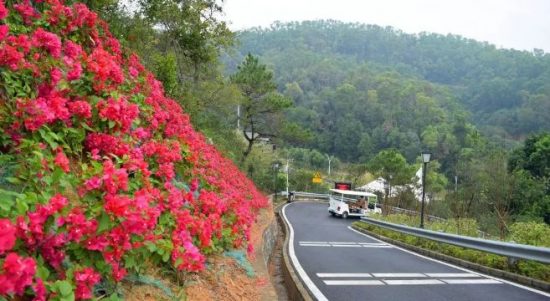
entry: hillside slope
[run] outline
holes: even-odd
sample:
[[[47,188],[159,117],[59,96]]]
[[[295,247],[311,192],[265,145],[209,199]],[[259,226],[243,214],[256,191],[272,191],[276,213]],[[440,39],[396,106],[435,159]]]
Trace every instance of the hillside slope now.
[[[550,129],[550,121],[545,117],[550,111],[550,56],[539,50],[533,52],[499,49],[492,45],[453,35],[444,35],[425,33],[416,35],[404,33],[396,29],[371,25],[345,23],[327,20],[286,23],[276,23],[266,29],[253,29],[240,32],[238,36],[240,42],[239,51],[242,56],[249,52],[258,55],[267,62],[273,65],[281,87],[296,82],[302,90],[307,92],[303,99],[307,102],[313,102],[312,92],[316,94],[324,87],[335,87],[346,81],[346,75],[364,65],[395,71],[404,76],[411,77],[447,87],[456,101],[471,113],[472,121],[486,133],[496,139],[515,140],[522,139],[528,134]]]
[[[65,5],[62,0],[4,2],[0,0],[0,144],[1,179],[0,192],[0,299],[21,296],[58,300],[85,299],[110,296],[115,301],[118,283],[128,276],[141,274],[148,265],[176,275],[204,270],[207,257],[236,248],[254,250],[248,240],[258,209],[268,206],[268,201],[240,171],[192,128],[189,118],[175,101],[165,97],[162,86],[140,63],[139,58],[123,49],[109,32],[108,26],[83,4]]]

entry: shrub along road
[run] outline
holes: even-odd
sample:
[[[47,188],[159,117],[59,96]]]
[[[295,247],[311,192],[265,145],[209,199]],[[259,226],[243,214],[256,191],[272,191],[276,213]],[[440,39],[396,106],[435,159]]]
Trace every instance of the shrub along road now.
[[[298,274],[317,300],[419,300],[423,301],[438,300],[548,300],[550,294],[512,284],[507,281],[487,276],[411,253],[352,230],[349,225],[356,220],[331,217],[328,212],[326,203],[291,203],[283,209],[284,218],[291,228],[290,232],[289,255]]]

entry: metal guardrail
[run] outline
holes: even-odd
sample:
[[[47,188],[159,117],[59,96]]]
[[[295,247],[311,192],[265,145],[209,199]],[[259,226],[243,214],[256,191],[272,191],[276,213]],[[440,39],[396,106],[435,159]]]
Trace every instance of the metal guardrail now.
[[[388,229],[415,236],[429,239],[462,247],[483,251],[508,257],[508,258],[533,260],[545,263],[550,263],[550,248],[538,247],[526,245],[488,240],[463,236],[439,232],[417,228],[385,222],[368,218],[363,216],[362,221],[368,223]]]
[[[306,192],[302,192],[294,191],[294,197],[304,197],[318,199],[327,199],[328,201],[329,195],[327,194],[312,193]]]
[[[419,212],[402,208],[396,207],[390,207],[391,211],[395,213],[401,214],[405,214],[413,216],[415,216],[419,215]],[[442,222],[446,219],[431,215],[426,215],[427,219],[429,220],[433,220]]]

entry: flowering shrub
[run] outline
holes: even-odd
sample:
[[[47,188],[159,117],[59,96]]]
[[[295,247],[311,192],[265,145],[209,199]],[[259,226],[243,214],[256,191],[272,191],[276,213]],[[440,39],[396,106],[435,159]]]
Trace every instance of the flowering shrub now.
[[[267,205],[267,200],[239,170],[191,127],[188,117],[177,103],[165,97],[162,86],[141,64],[135,55],[126,53],[108,31],[107,25],[83,4],[65,5],[62,0],[0,1],[0,157],[2,177],[7,181],[0,186],[0,297],[26,296],[39,300],[51,299],[62,300],[93,298],[95,284],[120,282],[128,273],[139,272],[143,262],[147,261],[185,271],[197,271],[204,268],[205,256],[228,249],[246,247],[257,210]]]

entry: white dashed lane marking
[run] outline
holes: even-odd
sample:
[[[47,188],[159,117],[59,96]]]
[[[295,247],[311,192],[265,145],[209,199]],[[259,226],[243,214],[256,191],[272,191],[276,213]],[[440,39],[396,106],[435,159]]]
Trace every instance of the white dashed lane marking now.
[[[424,274],[420,273],[374,273],[372,274],[374,277],[381,278],[417,278],[428,277]]]
[[[393,248],[392,246],[384,243],[375,243],[353,242],[335,242],[313,241],[299,241],[299,246],[304,247],[332,247],[347,248],[345,247],[354,248],[362,247],[369,248]]]
[[[326,277],[333,278],[340,278],[349,277],[347,278],[354,277],[358,278],[363,277],[373,277],[371,274],[367,273],[317,273],[317,276],[320,278]]]
[[[428,277],[439,278],[447,278],[451,277],[456,278],[463,278],[476,277],[480,277],[479,275],[470,273],[425,273]]]
[[[368,285],[445,285],[460,284],[464,285],[469,284],[499,284],[503,283],[494,279],[489,279],[474,273],[316,273],[317,277],[322,278],[324,283],[327,285],[347,286]],[[379,278],[366,280],[360,278]],[[476,279],[463,279],[465,278],[478,278]],[[340,280],[343,278],[349,278],[351,279]],[[332,278],[330,281],[326,278]],[[407,279],[399,279],[401,278],[409,278]],[[332,280],[335,278],[339,280]]]
[[[384,282],[388,285],[426,285],[441,284],[445,284],[445,283],[439,280],[435,279],[422,279],[418,280],[384,280]]]
[[[492,279],[445,279],[441,280],[449,284],[499,284],[502,282]]]
[[[383,281],[377,280],[327,280],[323,282],[327,285],[384,285]]]

